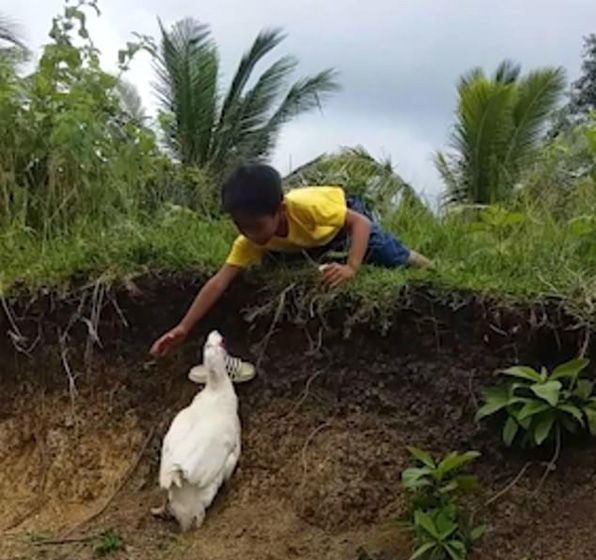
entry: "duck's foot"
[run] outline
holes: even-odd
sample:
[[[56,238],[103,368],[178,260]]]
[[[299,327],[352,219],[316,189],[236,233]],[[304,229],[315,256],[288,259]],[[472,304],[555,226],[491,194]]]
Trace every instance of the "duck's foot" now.
[[[167,501],[167,497],[160,506],[151,508],[151,514],[156,517],[164,519],[168,519],[172,516],[169,511]]]

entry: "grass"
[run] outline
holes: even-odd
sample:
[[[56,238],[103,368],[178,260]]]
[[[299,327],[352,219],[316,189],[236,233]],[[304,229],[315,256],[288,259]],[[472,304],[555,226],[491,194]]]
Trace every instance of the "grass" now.
[[[120,536],[119,532],[112,529],[109,529],[101,533],[94,542],[93,546],[93,550],[99,557],[103,557],[111,555],[121,550],[123,545],[121,536]]]
[[[528,216],[513,224],[497,225],[486,219],[465,219],[460,216],[438,218],[427,212],[403,208],[388,218],[384,226],[400,235],[407,245],[427,255],[436,262],[434,271],[392,271],[367,267],[346,290],[347,294],[368,300],[380,308],[395,303],[403,286],[425,282],[446,290],[471,290],[518,302],[532,301],[549,296],[560,297],[578,314],[592,314],[592,303],[596,295],[596,251],[593,243],[564,224],[547,219]],[[24,287],[31,291],[68,288],[74,281],[117,280],[127,275],[145,272],[195,271],[201,277],[212,274],[224,260],[236,232],[228,220],[205,220],[191,210],[170,206],[152,218],[115,220],[111,226],[102,228],[82,224],[71,233],[44,241],[25,231],[7,231],[0,238],[0,292],[9,296]],[[260,273],[276,289],[290,280],[287,273],[274,274],[268,269]],[[295,281],[298,276],[293,270],[290,277]],[[305,266],[306,274],[314,269]]]
[[[45,289],[66,289],[72,285],[73,281],[116,280],[125,276],[150,270],[156,271],[163,270],[174,271],[195,270],[204,275],[215,271],[225,257],[230,242],[234,237],[234,232],[230,223],[223,221],[205,221],[189,210],[174,209],[148,220],[123,219],[114,223],[111,227],[99,228],[89,225],[82,225],[69,235],[62,235],[44,241],[33,235],[20,231],[7,232],[0,239],[0,293],[9,294],[23,288],[33,292]]]

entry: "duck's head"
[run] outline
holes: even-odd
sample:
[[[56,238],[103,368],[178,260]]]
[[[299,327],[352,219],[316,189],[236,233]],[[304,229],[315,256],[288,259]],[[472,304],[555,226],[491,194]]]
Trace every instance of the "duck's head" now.
[[[213,330],[208,336],[205,345],[205,349],[212,348],[212,349],[225,348],[225,342],[223,336],[217,330]]]
[[[226,375],[225,362],[225,343],[223,337],[218,331],[214,330],[208,335],[203,352],[203,362],[206,368],[211,372],[218,375]]]

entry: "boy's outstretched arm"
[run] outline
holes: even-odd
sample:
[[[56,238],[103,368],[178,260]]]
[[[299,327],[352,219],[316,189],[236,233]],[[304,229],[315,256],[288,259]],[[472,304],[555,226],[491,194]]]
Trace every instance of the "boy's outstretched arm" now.
[[[150,352],[153,356],[161,356],[165,355],[173,348],[177,346],[184,341],[192,329],[206,314],[219,299],[227,288],[243,269],[239,267],[225,264],[201,289],[190,307],[184,317],[178,325],[160,337],[151,347]]]
[[[328,285],[332,287],[336,287],[345,283],[357,273],[365,256],[368,246],[371,228],[371,222],[367,217],[348,209],[347,212],[345,226],[351,237],[351,244],[349,252],[347,264],[343,265],[338,263],[333,263],[325,267],[323,274],[323,281]]]

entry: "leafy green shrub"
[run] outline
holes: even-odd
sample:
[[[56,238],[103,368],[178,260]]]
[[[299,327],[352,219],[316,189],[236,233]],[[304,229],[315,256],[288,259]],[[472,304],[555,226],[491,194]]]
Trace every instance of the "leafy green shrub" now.
[[[502,374],[515,379],[506,386],[486,388],[482,391],[485,404],[477,412],[476,419],[479,420],[504,410],[507,414],[502,434],[504,443],[509,447],[521,431],[523,435],[521,445],[541,445],[546,441],[553,438],[559,441],[562,428],[573,434],[586,427],[592,435],[596,435],[596,397],[594,393],[594,382],[581,378],[581,374],[588,364],[588,360],[578,359],[559,365],[550,373],[543,367],[540,372],[526,366],[516,366],[503,370]]]
[[[479,457],[479,452],[471,451],[463,453],[451,452],[440,460],[436,460],[425,451],[412,447],[408,447],[409,452],[416,458],[419,464],[404,470],[402,474],[402,485],[410,494],[409,517],[417,537],[417,548],[410,560],[420,559],[437,560],[449,559],[456,560],[465,560],[470,548],[484,533],[484,527],[474,525],[472,516],[455,502],[456,494],[469,491],[478,485],[477,477],[460,473],[461,467]]]
[[[44,46],[40,60],[30,75],[21,76],[14,65],[0,64],[0,184],[0,231],[19,231],[47,239],[78,233],[84,223],[90,222],[101,228],[109,228],[119,221],[148,219],[166,203],[188,206],[206,216],[219,215],[217,186],[208,171],[176,163],[159,151],[155,134],[143,117],[138,98],[134,99],[134,88],[125,85],[121,76],[126,67],[120,64],[120,73],[116,76],[104,71],[100,64],[100,54],[91,39],[86,24],[89,12],[100,14],[95,0],[80,0],[74,5],[66,5],[62,14],[54,18],[50,32],[50,42]],[[137,46],[130,43],[124,58],[132,56]]]

